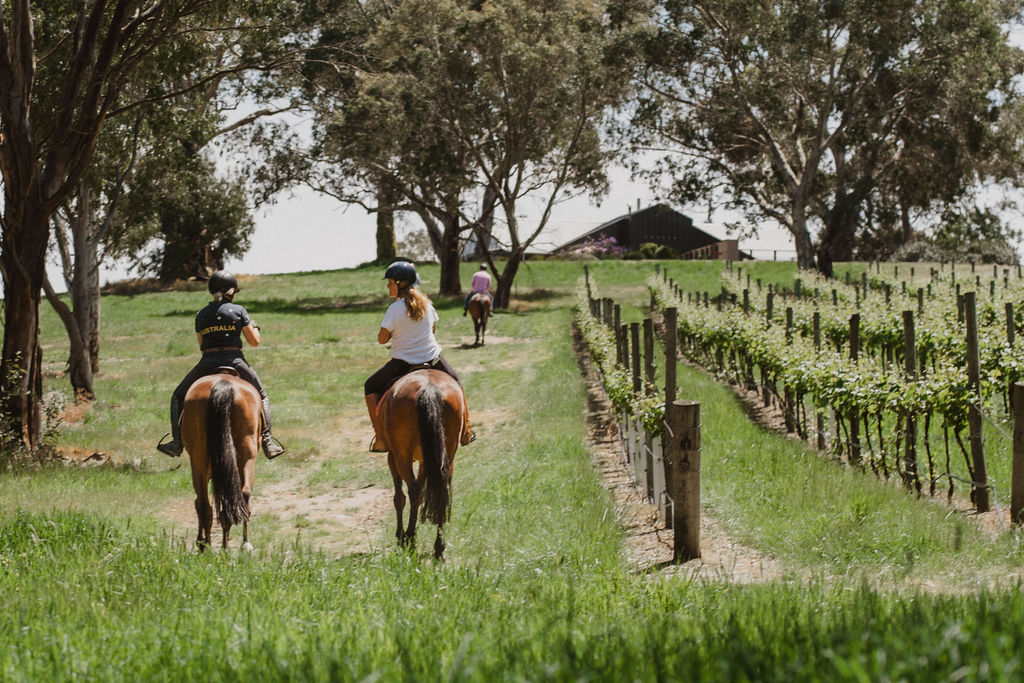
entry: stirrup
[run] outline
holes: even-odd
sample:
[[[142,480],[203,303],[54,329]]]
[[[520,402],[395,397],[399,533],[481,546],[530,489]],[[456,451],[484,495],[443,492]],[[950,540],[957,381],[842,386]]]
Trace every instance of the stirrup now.
[[[387,448],[379,441],[375,434],[371,439],[369,446],[369,452],[376,453],[385,453],[389,452]]]
[[[181,444],[173,439],[165,444],[164,441],[171,433],[166,433],[160,440],[156,448],[162,453],[171,457],[180,457],[183,448]]]
[[[269,460],[273,459],[286,452],[285,447],[276,438],[271,435],[269,435],[262,440],[262,446],[265,457]]]
[[[464,446],[474,442],[478,439],[477,438],[476,434],[473,430],[468,433],[468,439],[465,434],[460,440],[460,445]]]

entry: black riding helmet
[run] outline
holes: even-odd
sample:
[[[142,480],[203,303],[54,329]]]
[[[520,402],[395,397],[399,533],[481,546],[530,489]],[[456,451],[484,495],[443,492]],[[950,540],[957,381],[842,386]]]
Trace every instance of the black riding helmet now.
[[[419,283],[419,276],[413,264],[405,261],[398,261],[390,265],[386,270],[383,279],[392,279],[398,282],[410,283],[407,286],[415,285]]]
[[[231,272],[224,270],[218,270],[211,275],[208,282],[208,289],[211,294],[225,293],[233,289],[237,292],[239,289],[236,277]]]

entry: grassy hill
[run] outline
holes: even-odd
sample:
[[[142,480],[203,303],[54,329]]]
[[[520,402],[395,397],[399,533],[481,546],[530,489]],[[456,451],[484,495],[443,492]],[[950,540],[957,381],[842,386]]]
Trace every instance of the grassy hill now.
[[[446,564],[429,560],[433,529],[423,525],[414,553],[396,548],[389,475],[383,458],[365,452],[370,432],[362,400],[362,381],[387,358],[374,339],[387,299],[378,268],[245,278],[238,299],[262,326],[264,344],[245,353],[264,381],[274,404],[275,432],[290,450],[273,462],[258,459],[251,531],[255,554],[194,552],[195,525],[188,465],[155,452],[154,444],[166,432],[169,393],[197,358],[191,316],[206,300],[205,292],[177,291],[104,297],[101,360],[96,403],[83,412],[71,410],[56,442],[68,454],[104,453],[102,466],[8,465],[0,474],[0,680],[580,680],[1005,680],[1019,677],[1024,615],[1018,580],[1022,555],[1016,534],[985,532],[961,515],[830,463],[796,443],[752,426],[735,396],[700,372],[680,366],[680,393],[702,400],[704,508],[732,536],[780,562],[783,578],[751,586],[698,577],[693,571],[635,573],[623,556],[620,520],[587,451],[583,384],[569,335],[580,264],[540,261],[521,268],[511,309],[494,317],[485,348],[472,348],[472,323],[461,315],[461,300],[437,300],[439,340],[464,381],[480,440],[457,453]],[[625,304],[626,319],[638,320],[649,299],[644,285],[652,263],[598,262],[589,267],[603,294]],[[49,389],[67,393],[62,373],[66,346],[57,316],[45,312],[42,332]],[[715,289],[718,263],[677,263],[671,274],[692,289]],[[792,265],[775,264],[764,276],[792,281]],[[423,268],[424,291],[436,292],[437,269]]]

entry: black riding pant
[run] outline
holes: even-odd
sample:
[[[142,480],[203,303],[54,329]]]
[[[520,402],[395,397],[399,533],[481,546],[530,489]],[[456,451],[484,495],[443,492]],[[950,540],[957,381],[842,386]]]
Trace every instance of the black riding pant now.
[[[267,393],[257,374],[248,364],[241,353],[236,351],[227,351],[207,354],[203,355],[199,362],[193,367],[173,392],[174,397],[183,402],[187,391],[195,381],[205,376],[218,373],[218,368],[226,366],[234,368],[240,377],[254,386],[260,394],[261,399],[267,399]]]
[[[461,384],[456,372],[440,354],[435,360],[429,363],[412,365],[405,361],[394,358],[390,359],[387,363],[367,379],[364,385],[364,395],[374,394],[379,396],[386,392],[392,384],[404,375],[415,369],[421,369],[427,366],[443,371],[448,374]]]

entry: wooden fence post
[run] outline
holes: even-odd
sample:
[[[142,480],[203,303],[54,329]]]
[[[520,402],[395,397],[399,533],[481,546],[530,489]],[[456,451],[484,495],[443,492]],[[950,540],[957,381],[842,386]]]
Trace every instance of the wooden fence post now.
[[[646,394],[648,389],[653,390],[654,386],[655,378],[654,345],[653,320],[648,317],[643,320],[643,349],[644,375],[650,386],[645,388],[644,393]]]
[[[640,351],[639,322],[631,322],[630,327],[631,353],[633,389],[634,393],[640,393],[641,388]]]
[[[1024,383],[1016,382],[1012,388],[1014,420],[1013,424],[1011,497],[1010,508],[1012,524],[1017,525],[1024,523]]]
[[[855,407],[849,416],[849,434],[850,442],[848,452],[848,460],[853,463],[859,463],[861,459],[860,443],[859,438],[859,415],[858,411]],[[859,355],[859,330],[860,314],[856,313],[851,315],[849,326],[850,332],[850,359],[857,363]]]
[[[976,292],[970,291],[963,294],[965,322],[966,321],[968,380],[974,399],[968,407],[968,417],[969,435],[974,473],[972,485],[972,499],[979,514],[990,510],[987,476],[987,468],[984,456],[982,437],[982,417],[979,403],[981,399],[980,384],[980,368],[976,305]]]
[[[917,375],[916,342],[914,315],[913,310],[904,310],[903,314],[904,332],[904,358],[905,370],[908,381],[916,381]],[[917,424],[916,415],[910,413],[907,417],[905,437],[906,461],[909,476],[912,477],[912,483],[917,493],[921,494],[921,483],[918,473],[917,450]]]
[[[676,307],[669,307],[664,314],[665,336],[665,354],[666,358],[665,367],[665,406],[671,405],[676,399],[676,381],[678,318],[678,313]]]
[[[816,429],[816,442],[818,450],[825,450],[826,446],[824,417],[816,405],[815,409],[816,417],[815,427]],[[820,352],[821,346],[820,311],[815,310],[812,319],[812,325],[813,341],[816,354]]]
[[[669,496],[674,504],[673,509],[674,561],[683,562],[700,557],[700,468],[701,444],[700,403],[696,401],[678,400],[666,406],[666,418],[667,428],[663,437],[666,486]]]
[[[1006,331],[1008,346],[1013,347],[1015,340],[1015,326],[1013,308],[1013,303],[1007,302],[1004,307],[1005,311]]]

